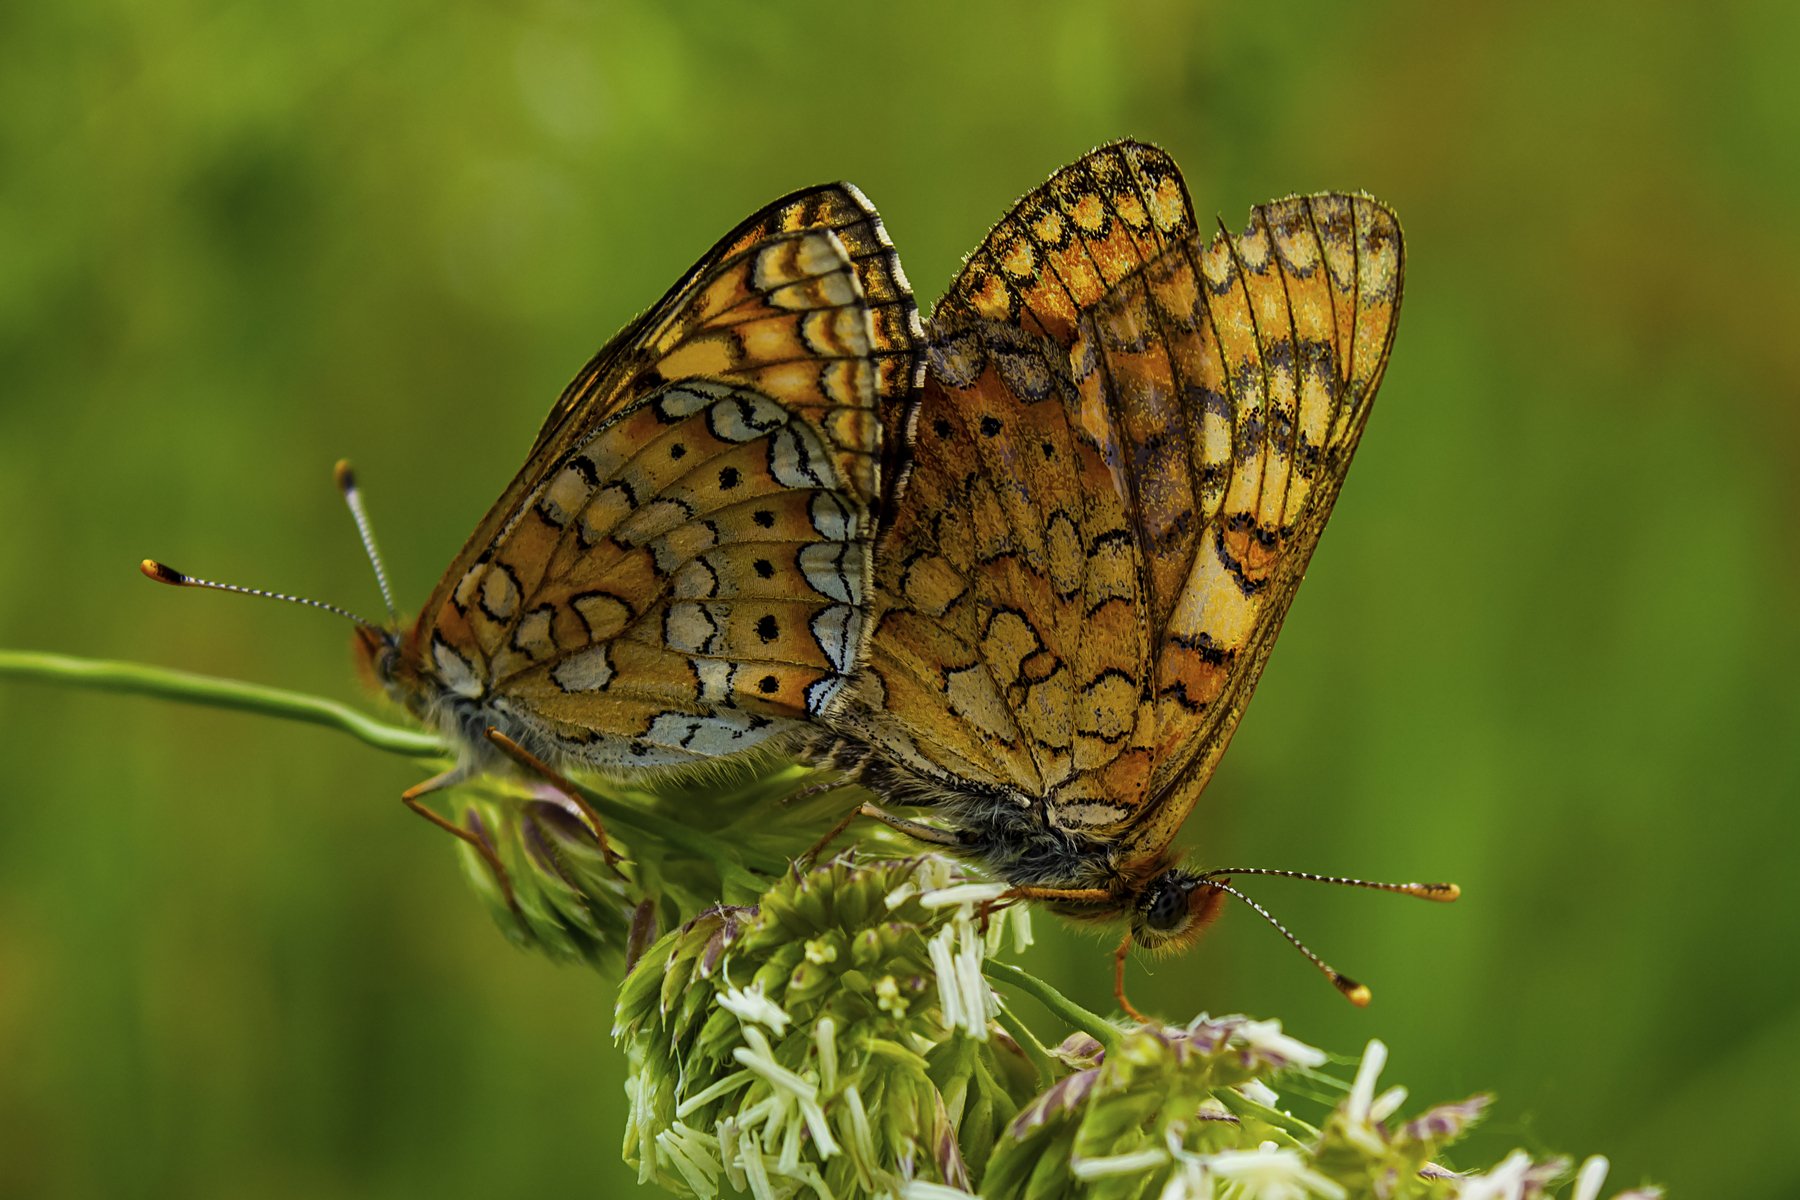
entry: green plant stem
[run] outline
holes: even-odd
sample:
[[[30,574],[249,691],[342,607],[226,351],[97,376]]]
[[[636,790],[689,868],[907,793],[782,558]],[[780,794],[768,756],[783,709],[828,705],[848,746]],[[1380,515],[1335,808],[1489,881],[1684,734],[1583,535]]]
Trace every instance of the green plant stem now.
[[[445,757],[449,752],[441,741],[426,733],[383,723],[341,704],[307,694],[147,665],[43,653],[0,650],[0,677],[30,679],[107,691],[148,695],[201,705],[247,711],[338,729],[377,749],[416,758]]]
[[[1121,1031],[1105,1019],[1070,1000],[1046,982],[1013,965],[988,958],[983,964],[983,971],[994,982],[1012,986],[1034,998],[1053,1014],[1072,1026],[1092,1036],[1110,1053],[1116,1049],[1121,1039]]]
[[[1214,1091],[1215,1098],[1239,1118],[1252,1117],[1269,1126],[1285,1140],[1284,1144],[1296,1148],[1316,1140],[1319,1133],[1318,1129],[1291,1114],[1268,1107],[1247,1098],[1233,1088],[1221,1087]]]
[[[1055,1082],[1060,1073],[1056,1064],[1032,1030],[1009,1008],[1001,1007],[996,1018],[1001,1027],[1008,1033],[1037,1071],[1041,1084],[1046,1088]]]
[[[200,705],[240,710],[336,729],[378,749],[415,758],[443,758],[452,753],[439,739],[427,733],[383,723],[343,704],[308,694],[142,664],[0,649],[0,678],[29,679],[112,692],[143,695]],[[758,881],[738,874],[744,871],[731,847],[703,834],[583,786],[583,793],[607,818],[622,827],[683,848],[710,861],[723,878],[748,887]]]

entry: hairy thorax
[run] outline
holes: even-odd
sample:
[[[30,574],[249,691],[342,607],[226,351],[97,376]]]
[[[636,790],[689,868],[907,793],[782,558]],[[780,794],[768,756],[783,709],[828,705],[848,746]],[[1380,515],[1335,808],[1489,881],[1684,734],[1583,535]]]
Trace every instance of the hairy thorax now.
[[[1016,887],[1117,890],[1138,873],[1128,866],[1120,843],[1055,825],[1049,803],[1014,789],[928,774],[898,760],[856,738],[840,736],[809,746],[804,754],[813,761],[845,772],[892,806],[929,809],[957,839],[956,850],[974,860],[996,878]]]

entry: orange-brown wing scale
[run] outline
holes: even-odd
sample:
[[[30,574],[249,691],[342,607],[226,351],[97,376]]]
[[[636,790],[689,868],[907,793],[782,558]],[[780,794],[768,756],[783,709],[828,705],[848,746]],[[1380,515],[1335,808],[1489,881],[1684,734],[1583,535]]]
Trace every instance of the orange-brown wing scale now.
[[[1091,274],[1039,246],[1018,251],[1018,230],[1043,227],[1042,207],[1053,198],[1064,216],[1094,204],[1076,183],[1083,160],[1028,198],[996,230],[932,318],[932,368],[921,396],[914,472],[876,566],[878,620],[866,676],[833,721],[845,733],[953,796],[977,790],[1012,798],[1027,819],[1104,842],[1122,858],[1160,856],[1185,818],[1235,728],[1334,501],[1387,358],[1400,298],[1401,240],[1391,213],[1365,195],[1295,198],[1258,208],[1244,234],[1203,239],[1188,221],[1126,240],[1109,221],[1118,255],[1092,259]]]
[[[864,642],[871,505],[879,492],[880,431],[885,409],[908,403],[921,340],[906,285],[872,211],[852,188],[801,193],[745,223],[577,378],[543,429],[532,457],[449,571],[403,648],[421,681],[458,712],[443,723],[494,720],[538,752],[598,768],[680,765],[754,746],[830,705]],[[856,259],[831,225],[804,226],[800,209],[844,224],[863,253]]]

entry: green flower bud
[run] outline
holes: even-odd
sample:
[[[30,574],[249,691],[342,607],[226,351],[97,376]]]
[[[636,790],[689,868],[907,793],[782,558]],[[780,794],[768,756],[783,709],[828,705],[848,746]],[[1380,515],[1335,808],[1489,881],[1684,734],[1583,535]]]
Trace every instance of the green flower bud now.
[[[557,794],[544,788],[541,794],[528,800],[505,796],[469,800],[462,811],[460,824],[491,850],[507,872],[506,886],[497,878],[485,859],[466,843],[460,843],[466,876],[502,931],[514,944],[538,950],[557,960],[583,962],[614,974],[647,944],[654,920],[654,904],[637,890],[627,867],[603,855],[600,842],[579,811]]]
[[[487,777],[468,787],[458,822],[499,860],[507,876],[503,883],[483,855],[466,842],[458,844],[469,881],[509,941],[561,961],[581,961],[617,978],[661,931],[721,901],[749,903],[815,847],[821,832],[835,825],[852,804],[835,785],[815,786],[818,772],[772,760],[762,774],[720,774],[712,791],[697,796],[694,780],[678,780],[659,790],[578,784],[580,804],[554,786]],[[858,841],[872,847],[893,847],[898,835],[874,829]],[[603,826],[610,855],[603,853],[592,817]],[[703,804],[707,818],[703,829],[695,826],[694,811]]]

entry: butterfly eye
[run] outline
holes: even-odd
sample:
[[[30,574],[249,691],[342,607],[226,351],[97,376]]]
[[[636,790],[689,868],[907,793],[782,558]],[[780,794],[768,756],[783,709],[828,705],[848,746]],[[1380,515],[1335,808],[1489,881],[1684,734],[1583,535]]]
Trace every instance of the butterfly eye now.
[[[1171,935],[1179,933],[1190,919],[1190,894],[1198,883],[1190,876],[1175,872],[1166,872],[1152,883],[1142,915],[1142,924],[1146,930],[1156,934]]]

